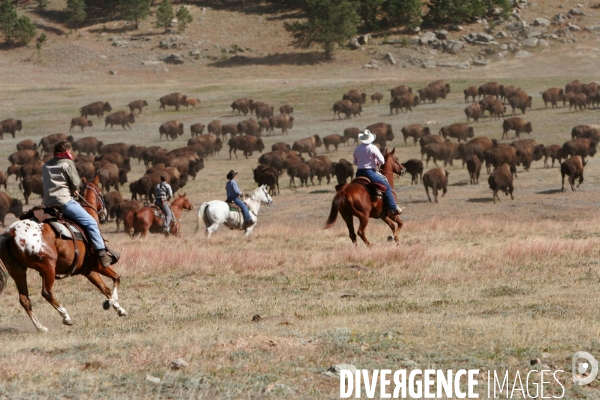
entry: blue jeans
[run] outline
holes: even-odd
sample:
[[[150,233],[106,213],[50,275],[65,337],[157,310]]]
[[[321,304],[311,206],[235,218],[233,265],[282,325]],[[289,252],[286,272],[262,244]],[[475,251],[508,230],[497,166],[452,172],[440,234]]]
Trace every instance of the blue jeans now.
[[[389,211],[395,211],[397,206],[392,191],[391,187],[387,179],[375,171],[368,169],[358,169],[356,173],[356,177],[360,177],[360,176],[368,178],[371,182],[375,182],[383,184],[387,187],[386,191],[383,195],[384,204],[387,206]]]
[[[244,220],[245,221],[250,221],[251,219],[248,209],[245,203],[238,197],[228,197],[226,201],[229,202],[233,202],[241,208]]]
[[[166,227],[170,227],[171,222],[172,218],[172,215],[170,207],[168,207],[166,201],[163,204],[163,201],[159,198],[155,200],[155,205],[159,207],[163,212],[165,215],[165,222],[164,226]]]
[[[74,200],[71,200],[61,207],[64,216],[80,225],[85,230],[92,245],[95,250],[101,250],[106,248],[105,244],[100,232],[97,222],[92,217],[81,205]]]

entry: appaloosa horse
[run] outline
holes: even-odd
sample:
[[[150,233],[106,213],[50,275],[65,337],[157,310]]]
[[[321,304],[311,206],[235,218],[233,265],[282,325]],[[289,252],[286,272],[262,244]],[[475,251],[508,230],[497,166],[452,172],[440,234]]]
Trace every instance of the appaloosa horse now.
[[[108,309],[111,305],[117,311],[119,316],[126,316],[127,312],[118,304],[118,289],[120,282],[120,276],[110,267],[105,268],[100,265],[96,255],[90,253],[90,249],[81,241],[65,240],[57,238],[52,228],[48,224],[40,223],[33,219],[15,221],[0,237],[0,293],[5,286],[8,274],[12,277],[16,284],[19,294],[20,302],[33,323],[38,332],[48,332],[47,328],[42,325],[33,314],[27,286],[27,269],[32,269],[38,272],[42,279],[42,295],[62,316],[64,325],[72,325],[72,321],[67,311],[55,298],[52,291],[53,284],[59,276],[83,275],[99,289],[108,299],[104,303],[104,308]],[[82,205],[98,223],[103,204],[96,180],[87,184],[83,196]],[[113,282],[112,292],[104,283],[100,275],[110,278]]]
[[[356,216],[359,220],[359,225],[358,234],[367,246],[371,245],[364,234],[370,218],[382,219],[391,228],[395,242],[399,243],[398,234],[402,227],[403,223],[398,215],[394,219],[387,217],[387,211],[381,198],[377,198],[373,203],[369,192],[362,184],[352,183],[342,185],[337,192],[333,200],[329,217],[326,223],[325,229],[330,228],[336,222],[338,211],[346,223],[349,231],[349,237],[356,246],[357,241],[353,223],[353,217]],[[394,174],[403,176],[406,170],[394,155],[395,147],[390,153],[385,149],[384,156],[385,163],[380,167],[380,172],[385,176],[393,191],[394,187]],[[393,192],[395,199],[397,193]]]
[[[128,232],[126,228],[126,232],[128,233],[133,237],[140,234],[142,238],[146,236],[148,232],[153,233],[163,233],[164,219],[155,214],[155,209],[151,207],[144,207],[134,211],[131,217],[133,230]],[[172,217],[170,235],[180,236],[180,218],[183,210],[189,211],[193,209],[193,205],[190,202],[185,193],[182,195],[178,195],[171,203]],[[162,211],[158,212],[162,215]]]

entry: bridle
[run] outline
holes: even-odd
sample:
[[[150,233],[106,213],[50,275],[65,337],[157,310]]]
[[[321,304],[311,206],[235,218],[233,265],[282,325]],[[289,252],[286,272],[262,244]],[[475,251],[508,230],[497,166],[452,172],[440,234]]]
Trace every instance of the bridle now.
[[[99,193],[99,188],[93,183],[90,182],[86,184],[86,189],[93,191],[96,197],[96,202],[101,205],[99,210],[95,207],[90,204],[83,196],[79,195],[81,202],[83,202],[82,207],[92,209],[98,216],[100,222],[105,223],[107,219],[107,212],[103,195]]]

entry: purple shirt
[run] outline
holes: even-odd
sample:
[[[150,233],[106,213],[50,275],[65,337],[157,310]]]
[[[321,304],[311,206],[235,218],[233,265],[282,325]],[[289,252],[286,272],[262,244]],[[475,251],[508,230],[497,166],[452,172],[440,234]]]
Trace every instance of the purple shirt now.
[[[371,144],[361,144],[355,149],[354,154],[354,164],[356,164],[359,169],[377,169],[377,166],[384,164],[385,161],[383,156],[379,150],[375,145]]]

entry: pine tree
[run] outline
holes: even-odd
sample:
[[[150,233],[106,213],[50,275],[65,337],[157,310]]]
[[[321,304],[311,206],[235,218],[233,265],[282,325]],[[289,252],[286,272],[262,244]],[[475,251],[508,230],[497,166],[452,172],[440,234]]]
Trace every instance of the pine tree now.
[[[357,33],[357,26],[360,21],[355,9],[355,3],[349,0],[305,0],[302,8],[307,16],[307,21],[303,22],[285,23],[285,29],[293,34],[294,39],[291,44],[297,48],[309,48],[316,44],[321,45],[325,52],[325,59],[330,61],[335,44],[342,45]]]
[[[49,0],[36,0],[37,4],[37,8],[41,10],[45,9],[48,5],[49,4]]]
[[[360,17],[364,22],[366,28],[370,30],[374,30],[378,28],[380,24],[378,20],[378,16],[383,12],[382,7],[386,0],[359,0],[358,5],[358,13]]]
[[[157,27],[164,27],[166,32],[174,16],[173,8],[169,0],[162,0],[156,13],[157,19]]]
[[[139,21],[145,19],[149,13],[152,0],[121,0],[121,11],[123,19],[134,22],[135,29],[139,29],[138,28]]]
[[[86,6],[84,0],[67,0],[67,5],[66,10],[69,15],[69,22],[78,27],[79,23],[85,21],[87,14],[85,10]]]
[[[14,26],[14,38],[20,43],[25,45],[32,41],[36,34],[36,30],[35,26],[27,16],[20,16],[17,20]]]
[[[189,11],[187,7],[183,6],[181,6],[178,10],[176,14],[177,20],[178,18],[178,23],[179,31],[181,32],[185,31],[187,25],[193,22],[193,18]]]
[[[18,17],[16,10],[11,1],[5,0],[0,4],[0,29],[4,35],[6,43],[9,44],[11,43],[14,33],[14,27]]]
[[[429,11],[427,15],[428,20],[435,23],[459,23],[469,21],[477,17],[484,17],[492,15],[495,8],[499,8],[502,16],[506,18],[511,7],[508,0],[431,0],[429,6]]]
[[[421,0],[389,0],[386,4],[387,17],[390,24],[395,26],[404,25],[411,28],[420,26],[422,21],[422,4]]]

